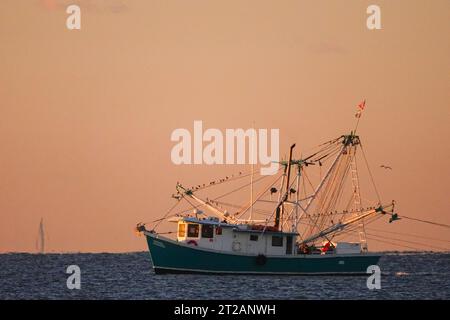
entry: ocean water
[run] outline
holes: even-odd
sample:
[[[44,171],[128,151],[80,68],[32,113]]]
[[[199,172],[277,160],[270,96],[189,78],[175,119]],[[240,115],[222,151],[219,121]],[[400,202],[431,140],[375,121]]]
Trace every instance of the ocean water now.
[[[380,290],[369,290],[366,285],[367,277],[363,276],[275,276],[195,275],[155,275],[151,267],[151,260],[147,252],[117,254],[102,253],[96,254],[0,254],[0,299],[328,299],[450,299],[450,253],[387,253],[381,259],[379,265],[382,272]],[[68,290],[66,283],[67,279],[66,268],[70,265],[78,265],[81,270],[81,289]]]

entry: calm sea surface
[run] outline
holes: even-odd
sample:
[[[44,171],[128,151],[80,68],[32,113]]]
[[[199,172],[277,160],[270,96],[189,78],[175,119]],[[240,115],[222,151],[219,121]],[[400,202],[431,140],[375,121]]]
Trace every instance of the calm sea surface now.
[[[259,276],[175,275],[155,275],[152,270],[149,253],[136,253],[112,254],[105,253],[99,254],[0,254],[0,299],[450,299],[450,253],[390,253],[383,256],[379,263],[382,273],[380,290],[369,290],[366,285],[367,276]],[[66,268],[70,265],[78,265],[81,270],[81,290],[68,290],[66,284],[67,277]]]

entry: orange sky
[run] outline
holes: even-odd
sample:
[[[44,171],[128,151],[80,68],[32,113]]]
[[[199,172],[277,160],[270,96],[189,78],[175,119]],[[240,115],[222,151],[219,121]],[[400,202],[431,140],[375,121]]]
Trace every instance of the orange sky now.
[[[345,133],[353,127],[355,106],[362,99],[367,98],[367,106],[359,130],[383,200],[397,199],[399,214],[450,224],[449,181],[450,39],[450,4],[449,0],[419,1],[343,1],[181,0],[97,1],[1,0],[0,8],[0,252],[34,251],[39,221],[44,216],[50,251],[132,251],[145,249],[145,241],[132,233],[135,223],[159,218],[174,202],[170,198],[176,182],[202,183],[240,169],[229,166],[174,166],[170,160],[170,133],[176,128],[192,128],[193,120],[202,120],[207,128],[248,128],[254,120],[259,128],[280,128],[281,155],[293,141],[297,143],[298,152]],[[396,232],[407,232],[450,240],[449,230],[406,221],[388,224],[385,220],[376,227]],[[65,6],[78,2],[82,11],[82,30],[67,31]],[[382,9],[382,30],[369,31],[366,27],[366,7],[377,3]],[[371,250],[397,249],[393,246],[372,242]],[[387,171],[379,168],[380,163],[391,165],[395,170]]]

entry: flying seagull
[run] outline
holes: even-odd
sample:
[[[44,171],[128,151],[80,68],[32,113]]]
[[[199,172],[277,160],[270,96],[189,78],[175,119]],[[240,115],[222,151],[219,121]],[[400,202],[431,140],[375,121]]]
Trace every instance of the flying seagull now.
[[[382,165],[379,167],[386,169],[392,170],[393,169],[389,166]]]

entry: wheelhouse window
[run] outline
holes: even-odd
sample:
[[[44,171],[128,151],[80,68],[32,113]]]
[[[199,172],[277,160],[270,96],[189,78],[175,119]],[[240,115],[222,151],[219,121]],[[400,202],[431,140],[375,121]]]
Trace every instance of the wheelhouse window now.
[[[204,238],[213,238],[214,232],[214,226],[212,225],[203,224],[201,230],[201,237]]]
[[[197,238],[199,235],[199,225],[197,224],[188,224],[188,229],[187,233],[188,237],[193,237]]]
[[[250,241],[258,241],[258,235],[252,235],[254,234],[250,235]]]
[[[222,235],[222,227],[216,227],[215,231],[216,235]]]
[[[178,237],[185,237],[186,233],[186,224],[182,223],[181,223],[179,224],[178,225]]]
[[[277,247],[282,247],[283,245],[283,237],[281,236],[272,236],[272,246]]]

